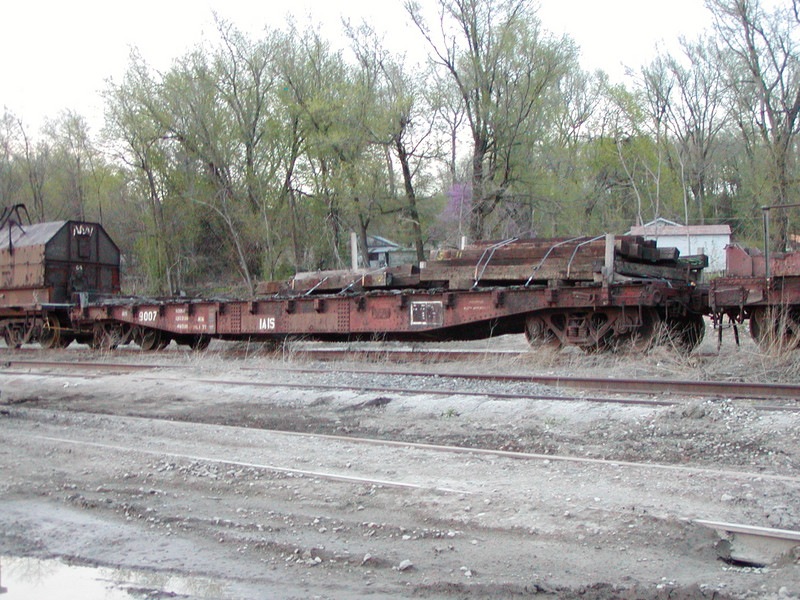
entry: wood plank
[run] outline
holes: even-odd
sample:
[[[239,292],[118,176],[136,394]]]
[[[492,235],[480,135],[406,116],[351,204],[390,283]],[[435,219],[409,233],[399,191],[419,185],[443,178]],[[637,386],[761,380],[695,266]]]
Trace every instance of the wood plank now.
[[[270,282],[259,282],[256,287],[256,293],[260,295],[272,295],[276,294],[291,295],[300,295],[313,291],[313,293],[336,292],[346,289],[390,288],[395,287],[414,287],[419,285],[419,268],[414,265],[399,265],[379,270],[372,269],[315,271],[311,272],[300,272],[290,279]]]
[[[526,282],[532,275],[534,280],[554,280],[552,279],[582,281],[593,280],[594,274],[603,266],[593,260],[587,263],[573,263],[568,272],[567,265],[567,260],[555,262],[548,261],[537,270],[531,265],[487,266],[482,275],[481,281]],[[420,281],[459,280],[475,281],[475,267],[468,267],[431,264],[420,271]]]
[[[533,262],[548,258],[569,258],[573,255],[599,257],[603,256],[604,248],[603,244],[592,244],[577,248],[573,246],[565,246],[554,248],[502,248],[490,255],[477,252],[472,249],[439,251],[431,260],[437,262],[446,261],[461,264],[478,264],[481,260],[496,264],[513,264],[519,262]]]
[[[615,260],[615,273],[642,278],[658,278],[679,281],[688,281],[692,280],[689,269],[684,267],[676,267],[632,262],[620,260]]]
[[[680,255],[680,251],[676,248],[672,247],[664,247],[658,248],[659,260],[662,261],[677,261]]]

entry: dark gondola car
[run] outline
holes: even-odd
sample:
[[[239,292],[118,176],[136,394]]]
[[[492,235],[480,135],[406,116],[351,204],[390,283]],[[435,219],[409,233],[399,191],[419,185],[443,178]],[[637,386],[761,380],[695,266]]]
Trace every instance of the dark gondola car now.
[[[50,327],[69,329],[69,309],[77,300],[78,294],[85,294],[84,301],[119,292],[120,251],[102,227],[96,223],[73,221],[58,221],[24,225],[19,218],[6,218],[0,229],[0,325],[8,345],[15,346],[41,337],[43,331]],[[61,345],[69,338],[65,335],[53,345]],[[45,337],[53,333],[45,331]]]

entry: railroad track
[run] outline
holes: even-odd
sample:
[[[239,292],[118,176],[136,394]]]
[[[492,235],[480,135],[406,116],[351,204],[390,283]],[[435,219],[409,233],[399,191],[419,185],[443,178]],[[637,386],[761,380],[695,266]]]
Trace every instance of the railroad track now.
[[[513,401],[517,400],[538,401],[582,402],[606,404],[636,405],[658,407],[678,406],[686,403],[678,400],[667,400],[650,398],[574,396],[496,392],[490,391],[460,391],[429,388],[405,388],[368,385],[357,385],[281,382],[264,382],[245,380],[194,378],[193,382],[207,385],[252,387],[263,388],[285,388],[294,389],[386,393],[417,395],[479,397]],[[753,402],[750,406],[756,410],[774,412],[800,412],[800,405],[779,405],[760,402]],[[185,382],[185,378],[157,377],[141,377],[140,380],[178,383]],[[34,374],[40,376],[87,378],[100,376],[72,373],[53,373],[49,374]],[[22,371],[7,371],[6,374],[29,375],[33,373]]]
[[[388,376],[408,375],[429,377],[434,375],[464,380],[503,382],[520,382],[545,385],[552,387],[612,392],[644,393],[713,396],[722,396],[728,398],[758,399],[781,398],[800,400],[800,384],[730,382],[718,381],[700,381],[661,379],[650,379],[598,378],[545,375],[464,374],[443,372],[427,373],[395,371],[346,370],[336,369],[340,373],[373,374]],[[304,371],[298,368],[293,371]]]
[[[265,388],[284,388],[310,390],[320,390],[408,394],[443,396],[482,397],[506,400],[530,400],[574,402],[578,401],[596,403],[659,406],[675,406],[681,404],[677,401],[637,398],[624,398],[569,396],[537,394],[508,393],[487,391],[476,392],[448,390],[429,388],[406,388],[365,385],[353,385],[310,383],[306,384],[286,382],[262,382],[246,380],[195,378],[192,382],[208,385],[252,387]],[[140,380],[179,383],[184,382],[185,378],[141,377]],[[51,374],[34,374],[39,376],[66,377],[99,377],[99,375],[53,373]],[[763,409],[776,411],[793,410],[793,407],[769,405],[762,405]],[[31,372],[17,371],[7,371],[6,374],[31,375]]]
[[[342,383],[331,383],[316,381],[311,377],[298,381],[261,381],[249,379],[202,377],[178,371],[176,364],[161,374],[148,372],[163,367],[157,364],[133,364],[99,363],[100,372],[89,372],[96,364],[87,362],[69,363],[46,361],[22,361],[0,370],[0,374],[29,376],[62,380],[66,378],[103,378],[107,376],[107,369],[133,374],[131,378],[123,380],[125,386],[136,386],[138,382],[145,383],[168,384],[171,390],[178,390],[190,379],[193,384],[200,384],[229,393],[238,388],[291,390],[344,391],[356,394],[374,393],[388,399],[399,394],[410,396],[436,396],[444,398],[471,397],[481,402],[486,399],[532,402],[592,403],[656,407],[685,406],[690,401],[686,398],[618,397],[600,397],[503,391],[504,386],[494,389],[453,389],[453,380],[440,376],[436,377],[447,389],[411,384],[404,387],[402,377],[393,386],[372,384],[379,372],[369,371],[349,371],[355,374],[369,376]],[[453,446],[424,443],[429,440],[393,435],[381,436],[374,439],[352,437],[358,433],[349,433],[343,436],[330,434],[337,429],[332,426],[328,434],[319,434],[320,438],[344,441],[355,440],[359,443],[371,443],[404,447],[436,448],[443,451],[476,453],[519,458],[557,460],[573,460],[566,457],[553,458],[552,454],[533,454],[525,452],[525,444],[517,445],[512,437],[503,437],[503,444],[488,448],[469,442],[463,446]],[[304,435],[310,435],[309,430],[304,425],[273,428],[276,419],[250,423],[249,427],[268,432]],[[800,407],[794,402],[780,403],[773,401],[750,401],[746,404],[754,410],[767,411],[800,412]],[[576,458],[579,462],[605,464],[628,464],[616,459],[586,459]],[[331,375],[331,372],[310,369],[290,369],[291,374]],[[190,422],[210,422],[197,418],[190,409],[179,420]],[[431,373],[393,373],[395,376],[431,378]],[[225,423],[224,410],[218,413],[217,423]],[[69,410],[94,414],[91,408],[74,409]],[[139,416],[159,419],[146,411]],[[32,370],[38,365],[49,370],[41,372]],[[13,366],[27,366],[25,370],[13,370]],[[202,393],[215,397],[218,392],[207,391]]]
[[[587,542],[595,547],[590,559],[600,561],[600,552],[619,553],[649,560],[664,559],[668,552],[656,551],[654,539],[680,540],[692,519],[703,529],[715,518],[728,517],[729,506],[718,498],[724,493],[735,497],[743,487],[783,500],[790,498],[800,481],[793,471],[783,475],[746,466],[665,464],[652,462],[605,460],[566,453],[544,454],[346,436],[249,429],[241,427],[111,415],[94,418],[61,410],[54,420],[53,411],[12,405],[8,413],[21,418],[15,425],[1,428],[6,444],[42,457],[71,452],[62,469],[73,488],[56,490],[55,497],[76,497],[76,510],[86,504],[96,519],[100,508],[135,506],[143,527],[180,534],[181,517],[190,513],[192,531],[239,549],[251,540],[266,540],[280,550],[285,537],[295,549],[298,529],[309,546],[335,545],[337,538],[331,524],[350,527],[339,535],[351,541],[373,534],[372,523],[398,523],[414,532],[432,521],[411,521],[424,506],[433,507],[434,520],[442,514],[457,516],[440,528],[468,532],[452,541],[462,557],[475,544],[482,555],[488,555],[493,547],[508,548],[509,532],[523,537],[526,546],[556,539],[589,535]],[[380,538],[391,548],[401,547],[420,568],[428,566],[419,556],[435,552],[418,540],[404,545],[392,532],[379,532],[367,540],[374,557]],[[721,570],[706,551],[685,554],[709,563],[709,577]],[[294,510],[287,521],[272,502],[273,497]],[[190,491],[203,498],[187,512]],[[272,522],[265,509],[254,513],[259,505],[279,512]],[[43,481],[53,480],[49,467],[40,474]],[[259,560],[269,556],[263,546],[257,546]],[[679,554],[690,541],[673,543]],[[495,535],[493,527],[500,522],[504,528]],[[747,519],[738,509],[733,511],[740,519]],[[205,478],[205,471],[221,476]],[[732,558],[741,561],[739,548]],[[432,538],[431,547],[443,543]]]
[[[455,380],[506,383],[525,383],[543,385],[559,389],[565,389],[617,393],[693,395],[734,399],[763,400],[782,399],[796,401],[800,400],[800,385],[785,383],[758,383],[715,381],[691,381],[683,380],[570,377],[553,375],[471,374],[448,372],[395,371],[337,368],[335,373],[361,375],[373,377],[428,377],[451,378]],[[78,361],[74,362],[12,359],[2,363],[6,373],[23,373],[13,369],[28,368],[48,368],[69,371],[73,374],[77,370],[145,371],[149,370],[187,368],[183,365]],[[594,398],[580,397],[575,400],[636,404],[677,405],[678,401],[634,398]],[[476,393],[474,395],[487,395],[512,399],[569,400],[564,396]],[[211,379],[196,379],[197,382],[274,387],[283,385],[256,381],[226,381]],[[281,364],[280,371],[291,373],[318,374],[325,371],[318,369],[285,367]],[[767,410],[799,410],[800,404],[793,403],[781,406],[764,404],[755,407]],[[355,386],[359,389],[369,389],[373,391],[406,391],[382,386]],[[240,367],[244,370],[264,372],[265,367]],[[323,389],[323,384],[309,384],[310,388]],[[443,393],[438,390],[425,390],[424,393]],[[338,384],[335,389],[349,389]],[[459,393],[470,394],[467,390]]]
[[[800,476],[786,475],[756,471],[748,471],[635,461],[593,458],[580,456],[511,451],[492,448],[475,447],[394,440],[381,438],[301,432],[259,428],[259,434],[308,441],[320,441],[365,446],[418,450],[434,454],[461,454],[474,456],[499,457],[532,462],[569,463],[579,465],[666,472],[692,476],[705,476],[740,481],[753,480],[800,484]],[[222,460],[191,454],[177,454],[164,451],[103,444],[88,440],[80,440],[72,438],[36,435],[31,437],[67,445],[76,445],[125,452],[135,452],[157,456],[166,455],[189,460],[214,461],[235,466],[257,467],[277,472],[290,473],[326,479],[399,487],[412,487],[402,482],[358,476],[351,477],[340,474],[327,474],[315,471],[301,470],[283,466],[232,460]],[[115,415],[114,419],[162,423],[172,423],[169,419]],[[44,412],[39,409],[33,409],[15,407],[7,412],[12,415],[30,414],[35,422],[37,413]],[[234,431],[242,427],[216,424],[217,428]],[[76,411],[54,411],[67,417]]]

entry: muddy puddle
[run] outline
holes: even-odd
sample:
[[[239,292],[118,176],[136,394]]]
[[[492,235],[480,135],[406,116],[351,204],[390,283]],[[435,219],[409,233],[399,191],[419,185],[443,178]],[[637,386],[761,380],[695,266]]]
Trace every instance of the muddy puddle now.
[[[203,599],[226,597],[226,584],[207,579],[181,577],[167,573],[151,572],[73,565],[57,559],[47,560],[1,556],[0,561],[0,600],[41,600],[50,598],[62,600],[129,600],[184,597]]]

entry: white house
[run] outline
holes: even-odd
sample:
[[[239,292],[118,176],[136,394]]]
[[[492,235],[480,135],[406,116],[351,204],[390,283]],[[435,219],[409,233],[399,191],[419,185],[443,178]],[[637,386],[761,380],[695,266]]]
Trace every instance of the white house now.
[[[641,226],[635,226],[627,234],[642,236],[646,239],[656,241],[658,247],[674,247],[679,249],[681,256],[700,254],[706,254],[709,259],[709,265],[705,272],[712,273],[725,271],[726,261],[725,247],[731,243],[731,230],[729,225],[682,225],[662,218],[658,218]]]

